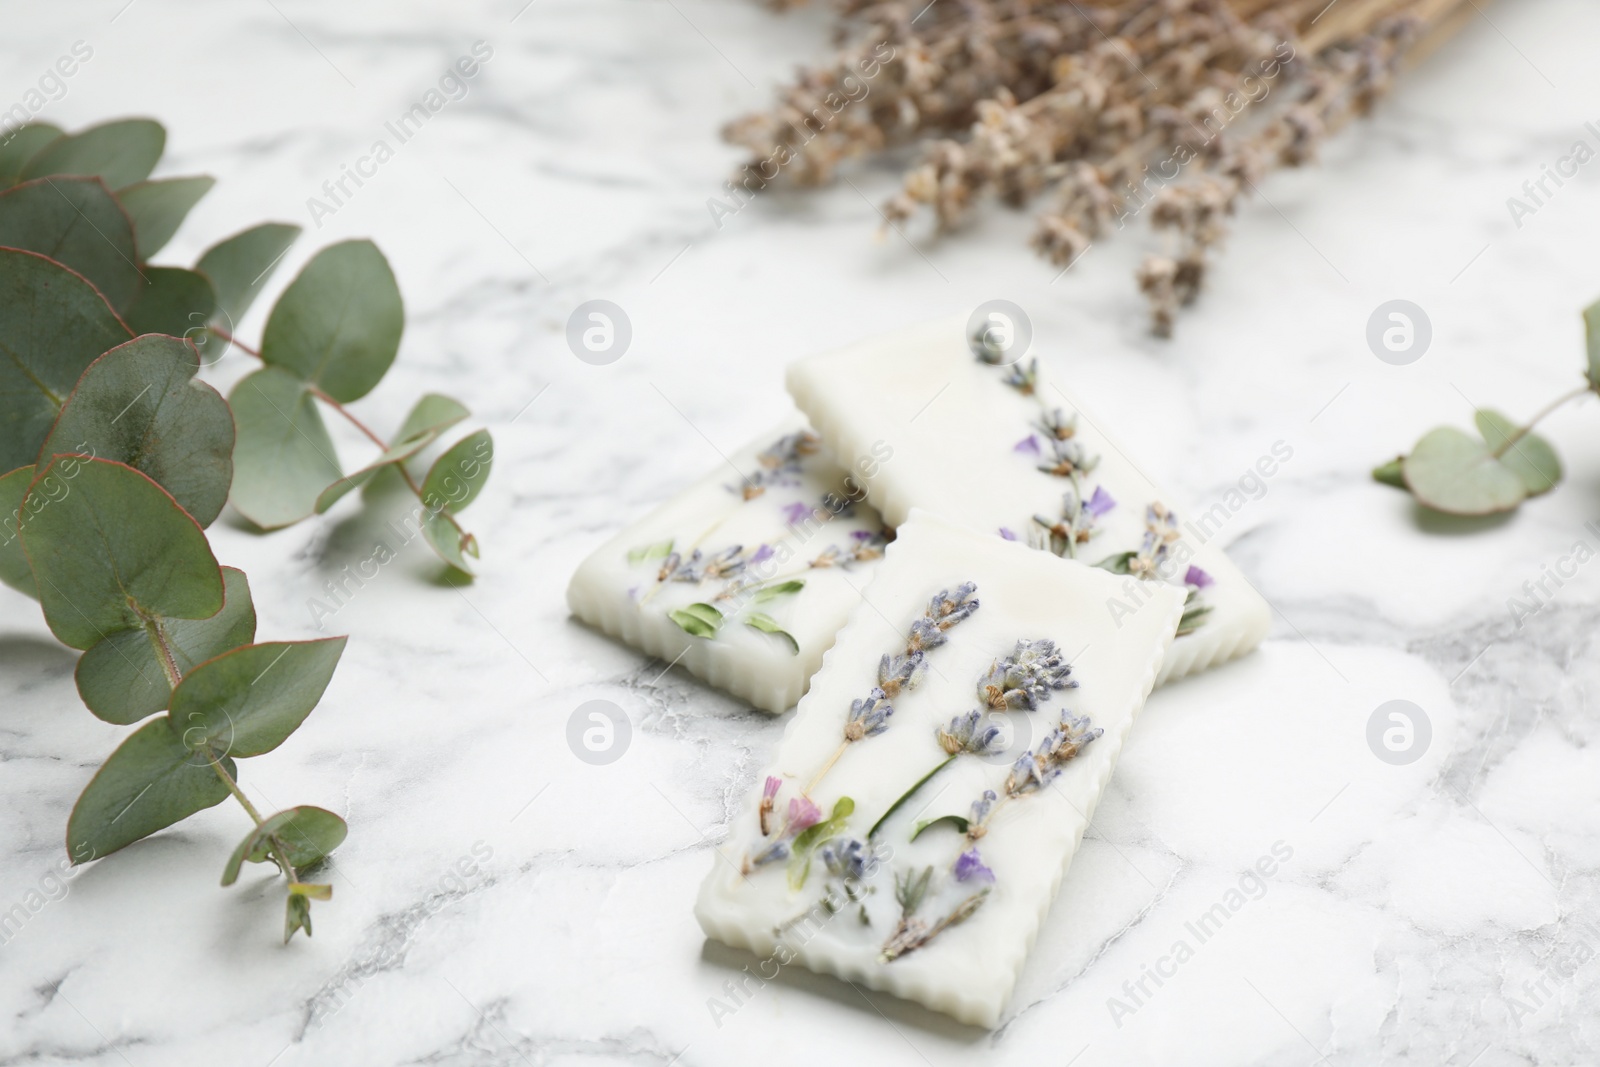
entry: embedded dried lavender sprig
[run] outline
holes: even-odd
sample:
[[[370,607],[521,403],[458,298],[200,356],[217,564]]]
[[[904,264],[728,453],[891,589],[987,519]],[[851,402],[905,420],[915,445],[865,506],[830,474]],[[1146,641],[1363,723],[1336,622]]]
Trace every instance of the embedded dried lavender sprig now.
[[[843,728],[843,740],[803,791],[808,795],[831,769],[849,746],[886,730],[894,710],[888,698],[914,688],[925,674],[922,669],[924,653],[945,643],[947,631],[972,615],[979,607],[975,583],[966,582],[953,591],[943,589],[931,598],[923,614],[912,623],[907,644],[902,654],[880,659],[878,684],[865,699],[853,700]]]
[[[925,653],[920,651],[907,654],[895,655],[885,654],[880,661],[878,673],[878,686],[890,699],[903,691],[914,689],[920,682],[926,673]]]
[[[821,850],[821,857],[830,875],[848,881],[862,882],[868,880],[876,858],[863,842],[853,837],[826,844]]]
[[[816,435],[808,430],[801,430],[781,437],[757,455],[758,469],[744,479],[742,485],[727,485],[729,492],[739,493],[746,501],[762,495],[770,486],[798,484],[804,457],[817,453],[821,443]]]
[[[948,728],[941,728],[936,731],[936,737],[942,749],[951,757],[964,753],[980,755],[986,754],[997,748],[1003,733],[999,726],[991,725],[983,729],[978,729],[983,715],[976,709],[965,714],[953,717]]]
[[[977,695],[982,704],[991,710],[1035,710],[1038,704],[1049,700],[1053,691],[1074,687],[1078,684],[1070,678],[1072,668],[1063,658],[1054,642],[1046,639],[1019,640],[1011,654],[995,662],[977,684]]]
[[[844,736],[847,743],[858,741],[866,737],[875,736],[886,730],[894,710],[883,689],[874,687],[865,699],[857,699],[852,702],[844,729]]]

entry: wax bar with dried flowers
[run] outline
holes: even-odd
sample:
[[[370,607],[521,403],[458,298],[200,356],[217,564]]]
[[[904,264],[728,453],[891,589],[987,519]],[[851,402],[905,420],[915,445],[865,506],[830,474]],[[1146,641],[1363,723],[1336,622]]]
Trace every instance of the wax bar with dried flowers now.
[[[984,532],[1103,568],[1121,576],[1105,607],[1116,614],[1132,613],[1158,584],[1188,590],[1187,610],[1158,685],[1241,655],[1258,645],[1270,626],[1270,608],[1214,541],[1232,510],[1185,511],[1143,473],[1132,456],[1095,416],[1051,378],[1033,354],[1005,364],[1005,355],[968,339],[963,322],[940,322],[797,362],[789,368],[788,388],[829,449],[846,464],[876,448],[892,450],[894,458],[866,487],[869,500],[894,527],[916,506]]]
[[[735,820],[700,892],[696,912],[705,933],[725,943],[911,999],[968,1023],[995,1026],[1101,794],[1135,715],[1144,703],[1186,608],[1183,589],[1159,582],[1129,615],[1115,619],[1105,606],[1121,585],[1120,577],[966,529],[918,510],[903,524],[799,707],[771,765]]]
[[[797,701],[852,607],[868,570],[882,557],[887,535],[876,512],[862,501],[865,486],[877,472],[883,455],[858,461],[851,475],[835,463],[800,419],[793,419],[731,456],[729,462],[621,532],[587,558],[571,579],[567,601],[577,617],[768,711],[779,714]]]

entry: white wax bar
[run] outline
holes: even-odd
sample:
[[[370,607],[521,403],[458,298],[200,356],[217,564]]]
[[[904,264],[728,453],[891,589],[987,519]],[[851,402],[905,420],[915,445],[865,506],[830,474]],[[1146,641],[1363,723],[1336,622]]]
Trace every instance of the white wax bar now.
[[[792,962],[917,1001],[969,1023],[994,1027],[1106,784],[1133,718],[1145,701],[1183,611],[1184,591],[1159,582],[1133,613],[1115,620],[1104,605],[1121,583],[1111,574],[953,525],[918,510],[905,522],[787,728],[762,788],[747,800],[701,889],[695,913],[707,935],[757,954],[781,967]],[[894,711],[878,723],[875,703],[863,708],[859,740],[847,741],[853,701],[871,700],[884,654],[903,654],[933,596],[948,589],[954,599],[969,581],[978,607],[942,633],[946,641],[923,652],[920,682],[885,697]],[[1037,688],[1033,709],[993,710],[993,698],[1020,677],[983,689],[995,665],[1018,651],[1018,641],[1050,641],[1070,665],[1071,688]],[[1075,757],[1052,765],[1060,774],[1040,789],[1007,795],[1018,756],[1030,759],[1065,720],[1079,737],[1091,726],[1104,734],[1080,744]],[[949,755],[938,729],[954,744],[951,718],[982,709],[978,736],[992,723],[1004,727],[993,751]],[[981,831],[952,824],[951,817],[967,817],[987,789],[999,794]],[[949,762],[886,818],[898,798],[947,758]],[[823,817],[825,830],[799,829],[809,820],[807,796]],[[854,807],[834,825],[827,824],[845,797]],[[918,898],[909,916],[896,891]],[[872,857],[852,876],[851,856]],[[769,810],[762,804],[768,788],[775,790]],[[917,825],[935,821],[913,840]]]
[[[1261,642],[1270,626],[1270,607],[1211,539],[1226,515],[1186,513],[1136,466],[1134,455],[1030,356],[1008,367],[988,364],[976,358],[962,322],[939,322],[790,365],[787,388],[835,456],[847,465],[856,457],[889,455],[866,490],[890,527],[901,523],[911,507],[921,507],[971,528],[1066,553],[1091,564],[1139,553],[1154,526],[1165,547],[1128,560],[1136,570],[1147,565],[1146,578],[1193,588],[1191,610],[1158,680],[1158,685],[1243,654]],[[1131,611],[1142,596],[1140,579],[1128,576],[1111,595]],[[1078,502],[1079,526],[1064,538],[1070,513]],[[1076,538],[1086,527],[1093,535],[1081,543]]]
[[[568,605],[579,618],[772,713],[781,713],[798,700],[859,595],[858,590],[882,554],[886,535],[876,511],[859,500],[875,463],[856,468],[859,477],[849,479],[797,417],[731,456],[732,460],[605,543],[579,567],[568,587]]]

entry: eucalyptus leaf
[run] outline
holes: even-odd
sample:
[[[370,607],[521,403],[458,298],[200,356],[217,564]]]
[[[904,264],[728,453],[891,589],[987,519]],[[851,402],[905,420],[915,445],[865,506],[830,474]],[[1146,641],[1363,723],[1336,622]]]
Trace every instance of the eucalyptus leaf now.
[[[0,248],[0,427],[0,471],[8,471],[33,462],[63,402],[90,363],[106,351],[130,339],[132,335],[98,291],[80,275],[37,253]]]
[[[1404,480],[1403,471],[1404,456],[1400,456],[1390,462],[1379,465],[1372,470],[1372,477],[1379,482],[1403,490],[1408,488]]]
[[[208,175],[139,181],[121,190],[117,198],[132,221],[139,261],[143,263],[159,252],[173,237],[190,211],[215,186],[215,179]]]
[[[263,223],[227,238],[207,249],[194,268],[210,279],[217,295],[218,316],[229,330],[244,317],[279,262],[301,232],[301,226],[285,223]]]
[[[147,266],[143,268],[139,290],[125,315],[127,323],[136,334],[156,333],[187,338],[198,347],[208,343],[206,328],[215,314],[216,300],[210,280],[195,271],[169,267]]]
[[[121,189],[147,178],[164,151],[166,134],[161,124],[149,119],[125,119],[104,123],[51,141],[30,158],[21,175],[23,180],[56,175],[99,177],[112,189]]]
[[[488,430],[479,430],[454,444],[436,459],[423,482],[421,500],[430,510],[457,513],[466,509],[477,497],[488,478],[493,461],[493,442]]]
[[[0,476],[0,517],[4,518],[0,526],[0,581],[36,599],[38,595],[35,581],[20,539],[21,507],[35,471],[30,464]]]
[[[476,539],[472,534],[463,532],[444,514],[431,512],[424,509],[423,531],[425,539],[437,555],[447,563],[466,574],[472,573],[468,557],[476,559],[478,555]]]
[[[40,253],[75,271],[92,283],[112,306],[122,311],[131,305],[141,285],[132,225],[127,215],[104,184],[95,178],[48,178],[26,182],[0,193],[0,245]]]
[[[388,448],[369,464],[327,487],[318,497],[315,504],[315,511],[321,514],[349,492],[366,484],[379,472],[385,468],[404,461],[424,449],[436,439],[438,431],[424,431],[418,434],[405,438]]]
[[[283,368],[312,383],[341,403],[356,400],[368,393],[386,373],[397,354],[404,324],[403,302],[388,261],[372,242],[362,240],[339,243],[322,250],[310,261],[280,297],[268,318],[260,352],[265,363]]]
[[[74,674],[80,697],[93,714],[107,723],[131,724],[168,707],[172,692],[150,626],[109,634],[80,657]],[[225,595],[223,609],[209,619],[195,620],[161,618],[151,621],[163,638],[180,675],[187,673],[200,663],[254,640],[256,615],[246,575],[234,567],[222,567]]]
[[[63,136],[63,130],[48,123],[28,123],[11,130],[0,142],[0,188],[7,187],[16,183],[29,159],[50,143]]]
[[[761,613],[754,613],[744,621],[746,625],[760,632],[780,638],[787,644],[792,654],[799,655],[799,648],[797,640],[780,626],[778,622],[769,616]]]
[[[271,839],[276,836],[290,865],[298,870],[309,867],[327,857],[346,837],[348,829],[344,820],[332,812],[313,806],[299,806],[275,814],[264,820],[243,839],[228,860],[221,882],[226,887],[235,883],[244,862],[260,863],[276,858],[271,855]]]
[[[210,385],[196,379],[198,355],[190,343],[169,336],[147,335],[113,348],[89,366],[68,398],[41,450],[41,459],[57,453],[78,453],[121,462],[143,472],[163,487],[202,526],[209,526],[226,503],[232,478],[233,419],[225,400]]]
[[[1529,496],[1541,495],[1558,484],[1562,476],[1562,467],[1559,458],[1548,441],[1530,431],[1518,437],[1521,427],[1501,413],[1488,409],[1480,409],[1475,414],[1475,424],[1492,452],[1499,452],[1499,461],[1521,479]]]
[[[368,483],[381,472],[409,458],[430,445],[447,429],[471,414],[459,402],[439,394],[427,394],[415,404],[403,423],[393,444],[369,464],[326,488],[317,499],[316,511],[321,514],[349,492]]]
[[[669,612],[669,618],[683,630],[693,636],[705,638],[714,637],[723,622],[723,613],[708,603],[693,603],[683,608]]]
[[[288,737],[317,705],[345,648],[345,636],[299,642],[271,642],[241,646],[200,664],[186,675],[172,693],[170,717],[185,746],[198,751],[213,751],[239,757],[255,756],[273,750]]]
[[[121,463],[78,456],[57,456],[42,467],[23,502],[22,540],[37,582],[46,622],[59,641],[85,651],[111,633],[137,628],[158,617],[202,619],[215,615],[223,606],[224,587],[221,572],[201,527],[160,486],[143,473]]]
[[[67,846],[74,865],[102,857],[224,800],[230,793],[207,759],[184,746],[164,716],[147,723],[130,736],[114,751],[78,798],[67,824]],[[233,762],[224,756],[220,761],[231,778],[237,775]]]
[[[396,445],[415,437],[431,433],[435,436],[468,417],[470,413],[466,407],[454,399],[441,394],[429,393],[419,399],[405,418],[396,436]]]
[[[302,894],[291,892],[286,899],[286,916],[284,938],[285,944],[290,941],[295,932],[303,930],[308,938],[312,935],[312,927],[309,898]]]
[[[1527,489],[1521,478],[1493,456],[1487,444],[1456,428],[1440,427],[1431,431],[1420,440],[1403,464],[1405,482],[1419,502],[1433,509],[1456,515],[1485,515],[1513,509],[1527,496]]]
[[[262,528],[271,529],[289,525],[313,514],[322,490],[342,477],[331,439],[314,400],[303,381],[279,367],[266,366],[254,372],[236,384],[229,398],[237,429],[233,458],[234,478],[230,499],[241,514]]]

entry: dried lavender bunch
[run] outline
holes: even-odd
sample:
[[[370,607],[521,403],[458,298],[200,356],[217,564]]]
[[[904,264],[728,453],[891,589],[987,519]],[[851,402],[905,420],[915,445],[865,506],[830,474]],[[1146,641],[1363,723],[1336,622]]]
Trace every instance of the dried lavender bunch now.
[[[1308,164],[1324,138],[1386,94],[1406,57],[1420,56],[1455,25],[1449,16],[1464,0],[1368,0],[1332,6],[1321,0],[988,0],[927,5],[924,0],[833,0],[842,50],[828,66],[801,70],[771,111],[739,118],[723,131],[728,140],[750,148],[754,157],[728,185],[738,203],[781,176],[802,185],[822,184],[847,159],[921,140],[922,153],[885,209],[886,223],[896,226],[927,209],[938,232],[956,228],[988,196],[1018,208],[1049,192],[1031,244],[1056,265],[1065,266],[1147,209],[1159,243],[1136,272],[1158,335],[1170,335],[1178,309],[1196,300],[1229,216],[1272,168]],[[795,6],[800,0],[775,0],[773,7]]]

